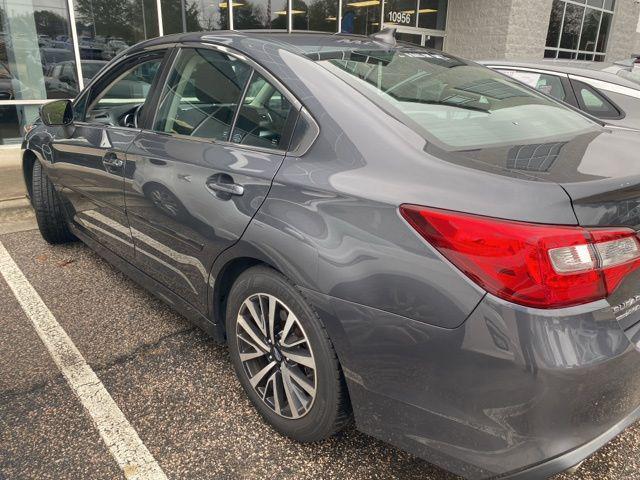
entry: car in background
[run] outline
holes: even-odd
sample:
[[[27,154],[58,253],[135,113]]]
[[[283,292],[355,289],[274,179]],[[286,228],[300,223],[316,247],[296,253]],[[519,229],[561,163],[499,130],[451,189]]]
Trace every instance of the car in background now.
[[[79,90],[75,61],[70,60],[50,65],[45,72],[45,80],[47,91],[49,94],[50,98],[70,98],[75,96]],[[81,65],[84,84],[88,84],[93,77],[107,64],[107,61],[101,60],[82,60]]]
[[[526,84],[558,100],[562,101],[595,117],[609,125],[640,130],[640,73],[633,71],[633,62],[631,58],[629,62],[603,63],[568,61],[515,62],[507,61],[484,61],[480,63]]]

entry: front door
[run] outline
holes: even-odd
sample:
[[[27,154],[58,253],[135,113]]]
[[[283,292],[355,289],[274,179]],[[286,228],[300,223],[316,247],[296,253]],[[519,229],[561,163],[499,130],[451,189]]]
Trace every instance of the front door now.
[[[133,244],[125,211],[124,192],[124,177],[127,170],[125,152],[139,132],[135,120],[141,111],[163,57],[163,53],[155,52],[123,61],[87,92],[77,100],[74,111],[76,118],[73,125],[60,129],[53,142],[53,164],[52,173],[62,188],[61,192],[67,201],[72,219],[77,226],[100,243],[127,258],[133,258]]]
[[[160,96],[155,122],[142,132],[126,153],[133,172],[125,181],[127,210],[135,246],[136,264],[200,310],[206,312],[206,295],[209,271],[215,258],[225,249],[237,241],[267,194],[273,179],[284,158],[284,149],[297,111],[288,100],[261,75],[241,59],[213,49],[184,48],[180,50]]]

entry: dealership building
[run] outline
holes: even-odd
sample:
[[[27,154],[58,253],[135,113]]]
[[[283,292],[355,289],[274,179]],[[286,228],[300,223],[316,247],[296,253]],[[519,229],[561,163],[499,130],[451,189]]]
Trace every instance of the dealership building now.
[[[0,145],[14,145],[20,141],[24,126],[36,118],[39,105],[53,98],[72,98],[106,62],[131,45],[145,39],[179,32],[228,29],[274,29],[278,30],[340,32],[369,35],[387,26],[396,27],[398,39],[473,59],[534,59],[553,58],[603,62],[621,60],[640,52],[640,2],[636,0],[0,0]]]

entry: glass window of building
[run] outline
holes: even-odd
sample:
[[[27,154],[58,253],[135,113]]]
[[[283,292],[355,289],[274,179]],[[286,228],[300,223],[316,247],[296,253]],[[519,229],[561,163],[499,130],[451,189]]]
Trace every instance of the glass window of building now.
[[[19,140],[25,125],[32,122],[38,116],[38,105],[32,105],[35,101],[75,96],[78,91],[75,72],[76,68],[67,4],[65,0],[35,0],[27,2],[23,0],[4,0],[0,6],[0,23],[2,30],[0,40],[0,101],[25,102],[31,105],[4,105],[0,107],[0,143],[13,143]]]
[[[419,0],[418,15],[418,27],[422,28],[438,30],[445,30],[445,26],[447,9],[447,0]]]
[[[342,14],[341,31],[344,33],[349,33],[365,35],[369,35],[380,30],[380,22],[381,0],[343,0],[342,5]]]
[[[156,0],[74,0],[74,6],[83,80],[85,84],[111,59],[130,46],[143,40],[155,37],[159,34]]]
[[[580,0],[576,1],[558,0],[553,0],[552,9],[546,43],[545,58],[552,58],[603,61],[614,10],[614,0]]]
[[[295,30],[306,30],[332,32],[337,32],[338,1],[334,0],[293,0],[292,7],[292,28]]]
[[[228,2],[225,0],[216,1],[192,0],[161,0],[162,18],[164,35],[169,34],[186,32],[209,31],[228,29]]]
[[[233,28],[237,30],[258,29],[287,29],[287,0],[233,0],[232,4],[233,12]]]

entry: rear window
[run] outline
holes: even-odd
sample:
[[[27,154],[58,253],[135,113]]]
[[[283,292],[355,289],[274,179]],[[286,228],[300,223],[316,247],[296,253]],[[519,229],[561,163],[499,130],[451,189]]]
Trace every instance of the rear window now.
[[[529,89],[521,84],[487,68],[440,53],[406,47],[388,50],[361,50],[341,51],[332,56],[330,52],[324,52],[319,63],[376,103],[382,108],[420,133],[428,140],[448,149],[466,149],[535,141],[541,143],[550,139],[576,134],[597,127],[592,121],[568,108]]]

